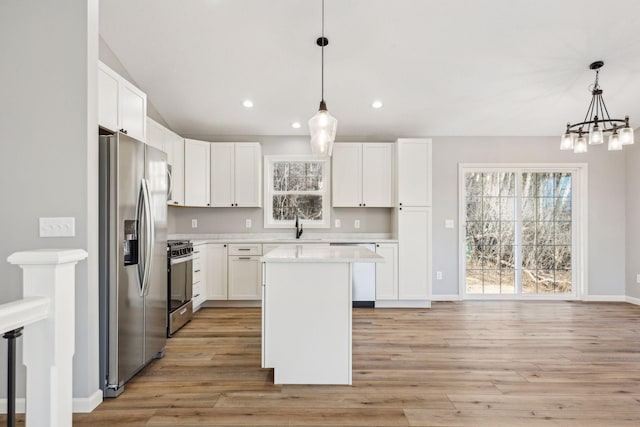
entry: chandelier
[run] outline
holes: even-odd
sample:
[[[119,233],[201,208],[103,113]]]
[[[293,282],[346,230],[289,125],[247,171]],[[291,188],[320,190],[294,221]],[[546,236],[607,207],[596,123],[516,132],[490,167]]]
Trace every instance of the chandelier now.
[[[318,112],[308,121],[311,139],[310,143],[312,152],[315,156],[331,156],[337,128],[337,119],[328,112],[324,98],[324,48],[328,43],[328,39],[324,37],[324,0],[322,0],[322,36],[316,40],[316,44],[321,47],[321,99]]]
[[[604,61],[597,61],[590,64],[589,68],[596,71],[595,82],[591,91],[592,98],[583,121],[575,124],[567,123],[566,132],[562,135],[560,149],[563,150],[572,150],[576,153],[586,153],[588,145],[599,145],[604,143],[605,134],[608,134],[608,150],[613,151],[622,150],[624,145],[630,145],[634,143],[634,138],[633,129],[629,124],[629,116],[626,116],[624,120],[618,119],[611,119],[608,111],[602,96],[603,91],[599,85],[599,74],[600,68],[604,65]]]

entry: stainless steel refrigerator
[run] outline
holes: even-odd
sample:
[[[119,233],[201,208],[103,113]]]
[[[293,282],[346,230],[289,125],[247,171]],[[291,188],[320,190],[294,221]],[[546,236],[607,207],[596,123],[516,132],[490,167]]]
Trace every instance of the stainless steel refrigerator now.
[[[166,236],[168,183],[166,154],[119,132],[118,134],[100,137],[99,163],[100,183],[100,382],[105,397],[117,397],[123,390],[124,384],[153,359],[163,356],[166,342],[167,290],[167,240]]]

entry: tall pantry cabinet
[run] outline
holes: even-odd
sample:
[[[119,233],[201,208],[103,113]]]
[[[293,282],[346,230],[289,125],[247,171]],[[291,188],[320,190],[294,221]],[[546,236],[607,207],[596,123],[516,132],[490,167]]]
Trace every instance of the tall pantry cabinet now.
[[[407,307],[431,307],[432,255],[432,143],[430,139],[405,138],[396,140],[397,197],[395,211],[398,241],[398,301],[376,302],[376,306]]]

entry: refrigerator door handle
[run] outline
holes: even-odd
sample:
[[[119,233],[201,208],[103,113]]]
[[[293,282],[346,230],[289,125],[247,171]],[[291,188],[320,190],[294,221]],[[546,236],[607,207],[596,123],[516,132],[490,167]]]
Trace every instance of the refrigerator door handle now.
[[[139,245],[139,249],[142,249],[142,253],[138,250],[138,260],[137,264],[138,280],[138,291],[140,296],[143,295],[145,276],[146,278],[146,262],[142,260],[146,259],[147,253],[147,249],[144,243],[146,240],[146,222],[143,217],[144,212],[146,208],[144,186],[144,179],[143,179],[140,186],[136,208],[136,213],[137,233]],[[142,227],[143,221],[145,221],[145,228]],[[144,258],[141,259],[140,255],[144,255]]]
[[[153,233],[154,229],[151,207],[151,199],[150,197],[148,180],[142,178],[142,188],[144,196],[145,224],[145,251],[144,256],[145,256],[143,280],[142,283],[141,296],[144,296],[148,294],[149,278],[151,270],[151,266],[154,242],[154,237]]]

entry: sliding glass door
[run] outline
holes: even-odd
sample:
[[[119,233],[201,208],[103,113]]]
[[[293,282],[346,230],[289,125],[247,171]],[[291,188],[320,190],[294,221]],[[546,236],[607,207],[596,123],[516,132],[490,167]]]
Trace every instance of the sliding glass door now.
[[[574,185],[573,170],[530,170],[519,168],[495,168],[489,169],[463,168],[461,174],[464,196],[464,260],[464,296],[470,298],[477,296],[490,296],[515,297],[538,296],[567,298],[575,296],[573,267],[574,239],[575,231],[573,201]]]

